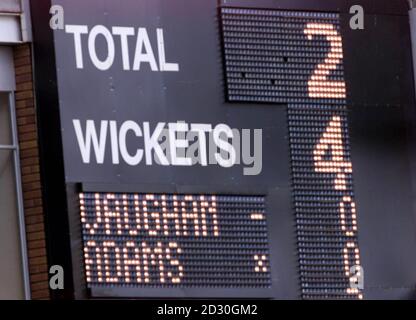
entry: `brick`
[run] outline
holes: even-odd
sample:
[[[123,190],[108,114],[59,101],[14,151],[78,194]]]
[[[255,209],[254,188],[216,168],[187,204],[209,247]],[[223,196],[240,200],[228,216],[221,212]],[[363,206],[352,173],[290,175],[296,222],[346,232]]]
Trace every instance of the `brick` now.
[[[36,131],[30,131],[26,132],[19,132],[19,141],[21,142],[25,142],[24,138],[26,141],[33,140],[38,140],[37,138],[38,136]]]
[[[31,132],[35,132],[36,130],[36,126],[35,124],[31,124],[29,125],[25,125],[18,127],[19,135],[25,133]]]
[[[16,83],[16,91],[32,91],[33,87],[33,82],[31,81],[25,81],[27,82],[22,82]]]
[[[23,74],[21,75],[17,75],[16,78],[16,83],[23,82],[33,81],[32,80],[32,75],[30,74]]]
[[[27,249],[30,250],[41,249],[45,249],[46,247],[46,245],[45,240],[34,240],[32,241],[27,241]],[[30,259],[29,264],[31,264],[32,263]]]
[[[29,57],[31,56],[31,52],[29,48],[26,46],[17,46],[19,47],[14,47],[14,56],[15,60],[24,57]]]
[[[18,118],[26,116],[30,116],[35,115],[35,109],[33,107],[29,106],[26,106],[28,107],[17,109],[16,113],[17,117]]]
[[[29,258],[41,257],[45,257],[46,255],[46,249],[44,248],[38,248],[40,249],[36,249],[28,250],[28,254]]]
[[[28,241],[35,240],[44,240],[45,238],[45,233],[44,231],[41,231],[37,232],[27,233],[27,239]]]
[[[39,290],[48,289],[48,281],[40,281],[42,282],[32,283],[31,284],[31,289],[35,291]]]
[[[31,181],[26,183],[25,178],[26,177],[36,175],[34,174],[32,175],[22,175],[22,180],[24,184],[28,189],[29,187],[33,190],[27,190],[23,192],[26,193],[27,193],[39,190],[41,189],[41,184],[40,180]],[[30,199],[25,197],[23,197],[28,200]],[[33,200],[35,200],[34,198]]]
[[[48,274],[46,273],[41,273],[37,274],[33,274],[31,277],[30,275],[30,281],[35,283],[36,282],[46,281],[50,280],[48,278]],[[44,251],[45,253],[47,252],[45,251]]]
[[[48,268],[46,263],[38,265],[32,265],[32,260],[34,259],[30,259],[29,272],[31,274],[36,274],[44,272],[48,273]]]
[[[39,223],[43,223],[44,219],[43,215],[34,215],[32,216],[27,216],[25,217],[26,225],[34,224]]]
[[[37,223],[39,224],[34,224],[27,226],[26,231],[26,232],[30,233],[35,232],[43,232],[44,234],[44,227],[43,223]]]
[[[33,98],[34,97],[33,92],[32,90],[28,90],[24,91],[20,91],[16,92],[15,97],[17,101],[25,99]]]
[[[20,67],[15,68],[15,74],[18,75],[27,74],[31,74],[32,72],[32,67],[29,63],[29,65],[25,65]]]
[[[35,166],[39,165],[39,158],[37,157],[29,157],[23,158],[21,155],[21,165],[24,166]]]
[[[22,142],[19,144],[20,150],[24,150],[28,149],[37,148],[38,144],[37,145],[37,141],[33,140],[30,141]]]
[[[21,167],[21,171],[22,175],[24,175],[34,173],[39,173],[40,171],[40,169],[38,165],[29,165],[27,166],[23,166]]]
[[[33,290],[31,294],[31,298],[34,300],[46,300],[50,298],[49,291],[50,290]]]
[[[22,177],[22,179],[23,183],[27,183],[36,181],[40,181],[40,174],[32,174],[30,175],[26,175]]]
[[[42,196],[40,179],[39,156],[39,146],[37,133],[35,100],[34,99],[31,48],[30,44],[24,44],[13,48],[16,82],[16,114],[17,118],[21,165],[23,197],[24,199],[25,218],[28,254],[32,299],[49,299],[47,256],[46,248],[45,235],[44,214],[42,204]]]
[[[37,133],[35,132],[28,132],[30,133],[21,134],[19,137],[19,139],[21,143],[24,142],[35,141],[37,146]]]
[[[29,56],[22,56],[24,57],[19,57],[14,59],[14,64],[15,68],[17,68],[26,65],[31,64],[31,61]]]
[[[31,149],[21,150],[20,155],[22,160],[23,159],[31,157],[37,157],[39,156],[39,152],[37,148],[33,148]]]
[[[16,101],[16,109],[29,108],[27,107],[34,108],[34,100],[32,99],[24,99],[22,100]]]
[[[34,207],[26,209],[25,212],[25,216],[28,217],[35,215],[42,215],[43,213],[43,208],[39,206],[38,207]],[[26,220],[27,224],[29,224],[28,220]],[[42,222],[43,224],[43,219]],[[33,223],[35,223],[34,221]]]
[[[38,190],[42,187],[41,186],[39,182],[30,182],[32,183],[27,183],[22,185],[22,188],[24,193],[27,192]],[[24,173],[22,176],[26,176]]]
[[[27,192],[24,194],[24,198],[27,199],[37,199],[42,197],[42,195],[41,190],[36,190],[34,191]]]
[[[46,257],[38,257],[30,259],[30,265],[33,266],[42,266],[47,264]]]
[[[38,198],[33,198],[35,199],[24,199],[24,204],[25,210],[42,206],[42,199]]]
[[[20,126],[28,124],[35,124],[36,122],[36,117],[34,115],[30,115],[28,116],[20,117],[17,119],[17,123],[19,127]]]

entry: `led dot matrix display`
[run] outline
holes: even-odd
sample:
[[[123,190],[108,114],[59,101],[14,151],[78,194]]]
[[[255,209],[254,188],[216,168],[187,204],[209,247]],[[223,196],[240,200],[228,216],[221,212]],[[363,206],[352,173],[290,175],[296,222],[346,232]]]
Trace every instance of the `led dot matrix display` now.
[[[192,195],[168,194],[124,194],[102,193],[81,193],[79,197],[84,247],[85,276],[89,287],[105,286],[126,287],[207,287],[266,288],[270,286],[270,275],[269,250],[264,197],[260,196]]]
[[[357,211],[354,199],[347,118],[346,96],[347,92],[344,79],[342,40],[338,14],[253,9],[222,8],[221,13],[228,101],[233,102],[263,102],[287,105],[292,174],[292,184],[299,256],[300,280],[302,297],[306,299],[324,298],[363,299],[362,291],[353,285],[362,271],[357,235]],[[356,272],[351,271],[354,265]]]

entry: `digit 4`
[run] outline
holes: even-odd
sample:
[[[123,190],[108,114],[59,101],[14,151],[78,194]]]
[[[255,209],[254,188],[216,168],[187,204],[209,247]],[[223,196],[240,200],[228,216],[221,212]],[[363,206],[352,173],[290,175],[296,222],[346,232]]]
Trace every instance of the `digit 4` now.
[[[347,184],[346,174],[352,173],[352,163],[345,160],[344,149],[344,144],[342,138],[342,121],[340,116],[333,116],[323,135],[320,139],[314,150],[314,156],[315,172],[336,174],[335,185],[335,190],[346,190]],[[330,155],[329,159],[325,159],[329,151]]]

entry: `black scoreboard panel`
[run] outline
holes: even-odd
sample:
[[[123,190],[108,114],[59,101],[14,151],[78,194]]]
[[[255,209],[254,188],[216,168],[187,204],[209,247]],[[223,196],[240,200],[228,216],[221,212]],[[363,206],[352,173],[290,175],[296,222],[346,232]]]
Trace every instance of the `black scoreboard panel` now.
[[[56,96],[38,96],[40,112],[50,98],[59,106],[59,115],[40,115],[40,125],[48,145],[43,147],[43,163],[56,164],[60,157],[51,156],[47,148],[63,149],[61,169],[44,177],[49,194],[45,204],[53,238],[50,245],[51,260],[72,270],[72,292],[76,298],[160,298],[169,297],[200,298],[335,299],[414,298],[416,281],[416,228],[413,210],[413,153],[415,113],[411,53],[406,1],[361,1],[366,13],[365,30],[349,29],[349,1],[225,1],[188,0],[140,2],[128,1],[118,6],[104,1],[79,1],[59,0],[51,2],[65,7],[65,24],[83,26],[81,37],[83,67],[75,57],[76,43],[72,35],[62,30],[53,30],[53,39],[40,27],[36,31],[35,54],[49,48],[56,56],[56,71],[35,57],[51,81],[44,83]],[[89,125],[110,138],[111,132],[127,122],[137,130],[126,138],[127,153],[147,146],[141,131],[163,124],[178,123],[224,125],[239,129],[262,130],[262,171],[256,175],[245,175],[244,162],[228,168],[209,165],[179,166],[142,163],[127,164],[115,156],[113,137],[101,157],[95,152],[87,159],[80,146],[80,132]],[[157,59],[136,71],[117,50],[112,66],[99,71],[90,58],[89,30],[101,25],[111,31],[115,25],[146,29],[154,55],[165,58],[178,64],[177,71],[160,72]],[[67,201],[68,213],[56,214],[59,196]],[[97,41],[97,60],[106,56],[105,42]],[[46,7],[33,8],[35,20],[45,14]],[[364,279],[364,290],[351,285],[362,275]],[[136,42],[131,41],[129,53],[134,58]],[[90,142],[98,146],[104,140]]]
[[[258,196],[190,195],[168,194],[123,194],[83,193],[79,196],[84,239],[84,252],[87,281],[94,293],[100,294],[110,284],[138,287],[179,287],[267,288],[271,286],[267,224],[264,197]]]
[[[359,248],[357,238],[357,209],[354,200],[346,103],[346,90],[343,65],[343,44],[340,32],[339,14],[273,10],[221,8],[228,95],[230,101],[245,101],[279,103],[288,103],[289,143],[291,151],[292,185],[298,240],[300,279],[304,298],[325,297],[362,298],[362,293],[358,290],[349,289],[350,271],[351,266],[361,267]]]

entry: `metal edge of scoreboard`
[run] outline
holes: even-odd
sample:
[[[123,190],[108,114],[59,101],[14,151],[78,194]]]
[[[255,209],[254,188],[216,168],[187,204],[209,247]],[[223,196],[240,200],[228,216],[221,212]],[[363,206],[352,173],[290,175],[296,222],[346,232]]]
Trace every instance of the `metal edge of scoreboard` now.
[[[352,0],[312,0],[260,0],[256,1],[236,0],[218,0],[220,6],[256,8],[267,8],[274,9],[315,11],[349,13],[351,7],[358,4],[364,7],[365,14],[376,14],[399,15],[407,15],[409,10],[409,4],[407,0],[362,0],[358,1]]]
[[[48,265],[61,265],[66,271],[64,279],[64,290],[50,290],[51,299],[74,299],[73,266],[71,260],[71,252],[67,200],[63,154],[62,138],[60,125],[59,98],[57,82],[56,58],[54,46],[53,32],[49,26],[51,0],[35,2],[31,0],[30,7],[32,20],[33,44],[34,82],[36,100],[40,166],[45,227]]]
[[[214,186],[164,184],[152,185],[134,184],[130,185],[122,184],[78,183],[67,183],[67,188],[69,219],[71,238],[71,251],[73,270],[75,298],[82,299],[87,297],[94,298],[176,298],[199,299],[207,298],[238,299],[296,299],[299,295],[296,276],[297,264],[296,255],[291,253],[297,252],[294,238],[289,236],[294,233],[290,191],[288,188],[270,189],[260,186],[239,188],[238,192],[231,186],[226,187],[221,185]],[[221,287],[213,288],[206,287],[202,290],[197,287],[174,288],[170,287],[145,287],[137,289],[131,289],[127,287],[98,286],[86,287],[86,279],[84,269],[80,267],[83,263],[83,249],[81,224],[79,220],[79,201],[78,196],[80,192],[142,193],[215,194],[231,195],[235,194],[242,195],[249,194],[254,196],[266,195],[266,207],[276,207],[276,203],[279,203],[280,215],[268,215],[269,242],[271,250],[276,247],[272,243],[284,244],[282,249],[279,245],[279,252],[275,252],[270,258],[272,285],[266,288],[247,288],[241,289],[236,287],[228,288]],[[269,232],[272,227],[275,232]]]

